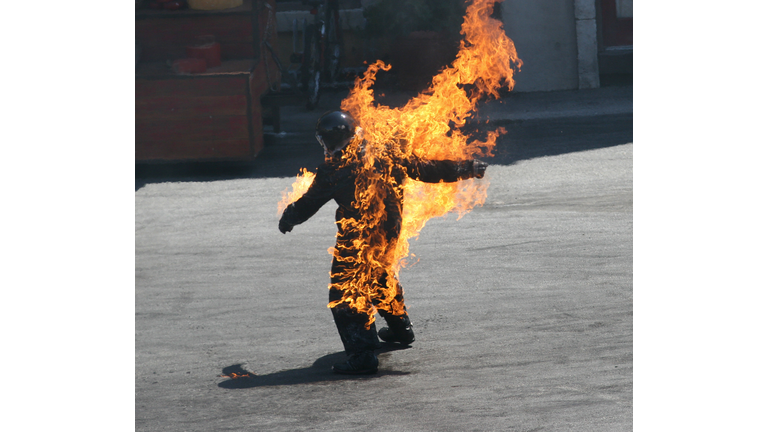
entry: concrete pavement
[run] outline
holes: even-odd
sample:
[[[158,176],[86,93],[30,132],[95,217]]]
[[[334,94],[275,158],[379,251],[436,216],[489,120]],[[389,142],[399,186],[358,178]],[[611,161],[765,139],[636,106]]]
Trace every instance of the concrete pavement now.
[[[319,145],[312,140],[311,129],[318,114],[285,109],[284,133],[270,137],[270,144],[256,163],[245,166],[194,166],[137,170],[136,211],[136,431],[276,430],[498,431],[565,430],[615,431],[632,429],[632,162],[631,87],[599,89],[590,96],[582,92],[510,95],[505,106],[480,108],[508,128],[486,177],[490,184],[486,204],[457,221],[454,215],[430,221],[411,247],[420,262],[400,274],[418,340],[407,350],[382,349],[380,372],[374,376],[348,378],[330,374],[330,365],[344,356],[326,301],[330,254],[335,232],[332,203],[286,236],[277,231],[277,203],[300,166],[313,167],[321,158]],[[220,376],[233,371],[252,372],[253,378],[235,380]],[[323,99],[330,110],[343,95]]]

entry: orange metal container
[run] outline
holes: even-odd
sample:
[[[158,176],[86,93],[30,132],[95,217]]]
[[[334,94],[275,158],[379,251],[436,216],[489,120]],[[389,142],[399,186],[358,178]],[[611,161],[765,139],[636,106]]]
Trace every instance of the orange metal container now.
[[[213,42],[207,44],[195,46],[190,46],[186,47],[186,54],[188,58],[193,58],[204,59],[208,68],[221,66],[221,45],[217,42]]]

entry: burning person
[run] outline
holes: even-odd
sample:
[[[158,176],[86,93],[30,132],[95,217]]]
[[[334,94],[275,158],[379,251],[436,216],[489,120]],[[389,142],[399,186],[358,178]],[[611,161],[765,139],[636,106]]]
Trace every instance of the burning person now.
[[[380,346],[379,340],[407,345],[416,340],[405,306],[402,288],[393,269],[398,257],[396,250],[401,232],[404,192],[403,185],[407,178],[428,183],[450,182],[483,177],[487,164],[476,159],[462,160],[431,160],[418,158],[395,143],[368,143],[363,138],[363,131],[349,113],[336,111],[321,115],[316,128],[316,137],[325,150],[325,161],[319,166],[309,189],[298,199],[286,207],[279,222],[279,231],[286,233],[307,220],[332,198],[337,203],[336,222],[338,230],[331,271],[329,305],[347,356],[347,361],[333,365],[333,371],[342,374],[368,374],[377,372],[379,362],[373,350]],[[376,311],[388,324],[380,330],[377,336],[374,318]]]

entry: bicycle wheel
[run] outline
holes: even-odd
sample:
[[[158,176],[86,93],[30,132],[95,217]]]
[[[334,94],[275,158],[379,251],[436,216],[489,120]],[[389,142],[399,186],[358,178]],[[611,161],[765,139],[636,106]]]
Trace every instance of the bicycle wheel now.
[[[330,81],[335,84],[340,74],[341,53],[342,49],[340,43],[330,43],[328,47],[328,72]]]
[[[318,105],[320,96],[320,85],[321,71],[319,67],[319,61],[317,67],[312,73],[310,77],[310,90],[308,95],[307,108],[308,110],[312,110]]]

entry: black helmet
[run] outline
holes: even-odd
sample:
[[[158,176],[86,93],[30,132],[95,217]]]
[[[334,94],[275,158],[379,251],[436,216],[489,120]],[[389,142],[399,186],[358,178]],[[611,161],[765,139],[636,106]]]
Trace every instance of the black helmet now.
[[[326,155],[331,155],[341,150],[347,146],[356,133],[357,123],[352,116],[345,112],[337,111],[326,113],[319,118],[316,128],[316,138],[324,148]]]

